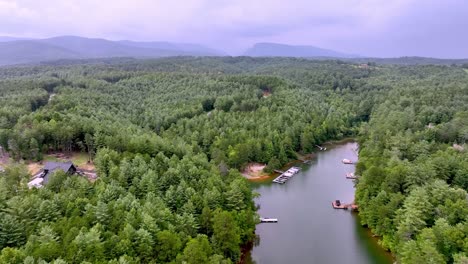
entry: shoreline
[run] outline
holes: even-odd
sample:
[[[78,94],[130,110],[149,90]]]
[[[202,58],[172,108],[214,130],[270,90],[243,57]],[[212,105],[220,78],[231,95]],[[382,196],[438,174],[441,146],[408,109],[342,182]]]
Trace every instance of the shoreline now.
[[[372,247],[378,248],[383,251],[385,257],[393,264],[396,260],[395,254],[381,246],[381,237],[376,236],[369,227],[361,225],[362,224],[358,223],[358,228],[363,228],[365,235],[369,241],[372,241]],[[339,140],[334,140],[325,142],[320,146],[326,146],[332,148],[349,143],[357,143],[357,139],[352,137]],[[276,176],[280,173],[270,173],[272,174],[259,177],[248,179],[251,182],[260,183],[267,183],[267,180]],[[318,152],[322,152],[317,150],[318,151],[306,154],[302,154],[298,153],[298,158],[307,157],[311,159],[316,158]],[[249,260],[250,256],[250,252],[244,248],[247,254],[243,254],[241,259],[240,264],[246,263],[250,264]],[[291,161],[284,165],[281,169],[287,168],[291,166],[300,163],[304,161],[296,159]],[[357,212],[352,212],[353,216],[359,219],[359,211]],[[251,251],[255,245],[250,243]],[[354,187],[354,193],[356,191]],[[258,234],[254,231],[257,236]]]
[[[287,163],[279,169],[284,170],[291,166],[299,164],[304,164],[304,160],[310,160],[315,159],[318,151],[304,154],[300,153],[297,153],[297,158],[299,159],[292,160]],[[264,182],[275,177],[280,174],[275,172],[269,173],[263,173],[258,176],[254,176],[244,172],[240,171],[243,177],[247,179],[250,182]],[[356,138],[352,137],[348,137],[338,140],[330,140],[323,143],[320,145],[332,146],[339,145],[351,142],[356,142]],[[253,162],[249,164],[258,164]]]

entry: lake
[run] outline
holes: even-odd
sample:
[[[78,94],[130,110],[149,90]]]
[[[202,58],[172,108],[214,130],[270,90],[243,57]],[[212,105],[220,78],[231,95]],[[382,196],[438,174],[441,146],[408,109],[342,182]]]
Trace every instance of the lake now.
[[[357,144],[352,142],[327,147],[326,151],[318,152],[316,157],[308,164],[301,165],[302,170],[283,185],[269,182],[265,183],[253,183],[254,188],[261,196],[255,201],[260,207],[258,212],[261,217],[278,218],[278,223],[263,223],[258,225],[256,230],[259,240],[247,256],[247,263],[267,264],[322,263],[341,264],[392,263],[391,255],[378,246],[376,239],[371,236],[370,232],[359,224],[359,216],[351,211],[332,209],[331,202],[338,199],[345,203],[351,203],[354,199],[354,186],[353,181],[345,178],[346,172],[354,172],[354,165],[346,165],[341,162],[344,158],[356,161],[358,156],[355,151]]]

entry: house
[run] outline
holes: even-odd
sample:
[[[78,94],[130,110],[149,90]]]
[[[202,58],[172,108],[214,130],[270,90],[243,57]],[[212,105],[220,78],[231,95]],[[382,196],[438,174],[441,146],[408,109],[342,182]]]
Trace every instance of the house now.
[[[72,162],[68,161],[69,162],[46,162],[43,171],[42,177],[44,180],[45,185],[48,181],[51,174],[52,175],[54,171],[61,170],[65,172],[70,175],[72,175],[76,172],[76,168]]]
[[[38,177],[34,179],[28,183],[28,187],[29,189],[34,188],[40,188],[44,185],[42,185],[44,179],[39,177]]]
[[[42,187],[43,185],[48,183],[50,177],[55,171],[60,170],[65,172],[70,175],[71,175],[75,174],[77,170],[73,163],[70,161],[66,162],[46,162],[46,163],[42,172],[38,175],[33,180],[28,183],[28,187],[31,188],[35,187],[38,188]]]

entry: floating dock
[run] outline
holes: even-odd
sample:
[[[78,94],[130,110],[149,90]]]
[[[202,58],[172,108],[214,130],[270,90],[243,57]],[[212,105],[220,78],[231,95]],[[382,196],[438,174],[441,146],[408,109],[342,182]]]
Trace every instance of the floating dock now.
[[[277,223],[278,221],[278,219],[276,218],[260,218],[260,222],[263,223]]]
[[[343,158],[342,163],[347,164],[354,164],[354,162],[348,159],[344,159]]]
[[[358,210],[358,206],[357,205],[353,203],[349,204],[343,204],[339,201],[341,200],[336,200],[332,202],[332,207],[335,209],[342,209],[346,210],[350,209],[355,211]]]
[[[291,167],[291,168],[286,171],[287,172],[282,172],[278,177],[273,180],[274,183],[284,184],[285,182],[291,178],[301,170],[301,168],[297,167]]]
[[[346,176],[347,179],[357,179],[358,178],[357,175],[356,175],[353,173],[347,173]]]

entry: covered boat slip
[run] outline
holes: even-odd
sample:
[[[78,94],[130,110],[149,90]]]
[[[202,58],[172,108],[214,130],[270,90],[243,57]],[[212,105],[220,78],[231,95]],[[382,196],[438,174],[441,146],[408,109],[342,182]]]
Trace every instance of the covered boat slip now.
[[[272,181],[275,183],[283,184],[288,180],[291,178],[301,170],[301,168],[297,167],[292,167],[285,172],[284,172]]]

